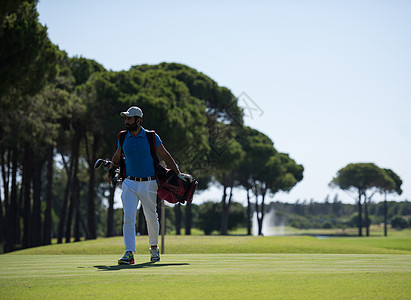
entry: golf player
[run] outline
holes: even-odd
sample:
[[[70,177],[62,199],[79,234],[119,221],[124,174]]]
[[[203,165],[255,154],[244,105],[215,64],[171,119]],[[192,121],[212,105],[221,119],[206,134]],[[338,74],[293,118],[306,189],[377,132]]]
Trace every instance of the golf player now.
[[[124,214],[123,232],[125,248],[125,253],[123,257],[117,261],[120,264],[134,264],[134,256],[133,254],[136,250],[135,229],[136,216],[138,203],[140,200],[146,220],[149,238],[151,262],[156,262],[160,261],[159,248],[158,249],[159,226],[158,215],[156,210],[157,204],[157,183],[155,177],[154,161],[151,155],[149,143],[147,138],[146,131],[142,126],[143,112],[139,107],[132,106],[125,112],[119,114],[124,118],[127,131],[122,147],[123,152],[125,156],[126,176],[122,184],[122,193],[121,197]],[[190,180],[190,175],[181,173],[173,158],[164,146],[159,136],[156,133],[156,152],[165,162],[169,168],[177,174],[180,179],[185,180]],[[121,155],[121,146],[119,142],[117,149],[112,158],[112,162],[119,164]],[[112,171],[116,166],[110,166]]]

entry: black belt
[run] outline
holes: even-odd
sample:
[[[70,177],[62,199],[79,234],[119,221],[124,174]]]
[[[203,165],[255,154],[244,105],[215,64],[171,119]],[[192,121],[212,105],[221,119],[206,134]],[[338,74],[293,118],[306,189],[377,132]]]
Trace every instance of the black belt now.
[[[143,178],[139,177],[126,176],[128,177],[126,178],[134,181],[140,181],[138,182],[145,181],[155,180],[155,177],[153,176]]]

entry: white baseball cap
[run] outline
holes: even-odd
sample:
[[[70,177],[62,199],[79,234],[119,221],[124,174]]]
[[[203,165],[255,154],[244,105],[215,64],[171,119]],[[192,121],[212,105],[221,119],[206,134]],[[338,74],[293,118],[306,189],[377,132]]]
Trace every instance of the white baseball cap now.
[[[126,112],[122,112],[121,111],[120,116],[125,117],[131,117],[136,116],[141,118],[143,117],[143,113],[141,109],[140,108],[136,106],[132,106]]]

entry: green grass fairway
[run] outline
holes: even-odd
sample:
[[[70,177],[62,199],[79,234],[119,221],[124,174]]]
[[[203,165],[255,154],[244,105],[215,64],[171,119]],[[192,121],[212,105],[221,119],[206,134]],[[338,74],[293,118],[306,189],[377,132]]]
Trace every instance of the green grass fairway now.
[[[163,256],[161,262],[155,264],[147,263],[148,255],[137,255],[135,266],[119,266],[115,264],[120,255],[0,255],[0,293],[2,299],[81,299],[86,298],[117,299],[355,299],[410,299],[411,291],[411,255],[362,254],[221,254],[172,254]]]
[[[333,299],[411,299],[411,238],[408,234],[403,236],[358,238],[354,237],[321,239],[308,236],[252,237],[242,236],[166,236],[166,253],[158,264],[148,263],[148,237],[137,237],[136,265],[119,267],[116,260],[123,255],[123,239],[119,237],[33,248],[0,255],[0,299],[81,299],[85,298],[112,299]]]
[[[256,253],[325,253],[348,254],[411,254],[411,236],[393,237],[372,237],[364,238],[352,237],[320,239],[310,236],[277,236],[269,237],[235,236],[166,236],[165,241],[165,249],[167,254],[184,254],[188,253],[197,254],[203,253],[208,254]],[[124,250],[123,237],[113,237],[75,243],[52,245],[27,249],[10,253],[13,254],[117,254],[121,254]],[[137,254],[145,254],[148,250],[148,236],[141,236],[137,238]]]

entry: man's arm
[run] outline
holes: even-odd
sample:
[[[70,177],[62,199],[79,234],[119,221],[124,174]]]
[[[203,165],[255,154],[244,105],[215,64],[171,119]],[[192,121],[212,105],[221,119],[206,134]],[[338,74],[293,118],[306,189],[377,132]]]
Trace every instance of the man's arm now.
[[[165,148],[163,144],[160,144],[156,149],[157,152],[164,161],[166,162],[167,166],[177,174],[181,173],[180,172],[180,171],[177,164],[175,162],[171,155]]]
[[[161,145],[156,148],[157,152],[166,163],[169,168],[178,175],[178,177],[182,180],[187,181],[187,180],[191,182],[193,179],[192,175],[181,173],[178,166],[170,154],[165,148],[162,143]]]
[[[117,164],[118,166],[120,163],[121,153],[121,149],[119,148],[118,147],[111,160],[111,161]],[[111,167],[113,166],[112,164]]]
[[[111,161],[117,164],[118,166],[120,163],[121,153],[121,149],[119,148],[118,147],[111,160]],[[109,170],[108,176],[110,186],[112,182],[111,174],[110,176],[110,171]],[[114,166],[112,163],[110,166],[110,169],[113,168],[117,168],[117,166]]]

